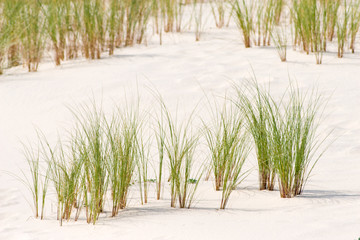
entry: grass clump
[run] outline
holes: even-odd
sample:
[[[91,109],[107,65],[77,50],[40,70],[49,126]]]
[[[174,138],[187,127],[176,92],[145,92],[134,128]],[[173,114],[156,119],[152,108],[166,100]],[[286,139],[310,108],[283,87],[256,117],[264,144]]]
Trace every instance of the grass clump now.
[[[180,208],[190,208],[193,202],[195,193],[202,173],[201,168],[194,174],[194,158],[195,150],[198,144],[199,136],[193,133],[191,127],[192,116],[186,121],[180,124],[172,116],[161,98],[159,99],[164,118],[165,132],[165,137],[164,146],[169,162],[170,177],[169,177],[171,193],[171,207],[176,207],[177,199]],[[189,180],[194,178],[197,182],[193,184]]]
[[[269,190],[274,190],[275,182],[276,170],[274,166],[273,159],[271,132],[271,127],[270,123],[271,119],[271,109],[269,109],[268,100],[270,98],[270,94],[268,90],[263,90],[255,80],[252,82],[248,82],[245,84],[251,87],[244,87],[236,86],[237,98],[235,101],[236,105],[244,114],[246,120],[247,128],[252,137],[255,144],[255,148],[257,157],[259,172],[259,189],[262,190],[268,189]]]
[[[243,179],[242,167],[249,153],[250,148],[248,142],[248,137],[244,129],[244,122],[240,111],[236,111],[232,106],[226,106],[226,101],[221,110],[216,107],[213,113],[213,121],[211,125],[205,125],[205,134],[207,142],[207,145],[210,151],[211,165],[215,180],[215,187],[217,191],[222,190],[222,198],[220,206],[220,209],[225,209],[232,192],[240,183]]]
[[[55,160],[50,163],[54,184],[58,187],[57,191],[58,197],[58,220],[60,220],[60,225],[62,225],[63,220],[69,221],[73,212],[75,208],[80,208],[84,205],[87,207],[88,202],[83,202],[84,199],[80,198],[83,189],[85,183],[83,177],[82,173],[83,169],[83,160],[84,160],[76,147],[70,152],[65,152],[67,147],[63,146],[63,143],[59,142],[58,149],[57,148],[58,154]],[[78,213],[75,218],[77,221]]]
[[[327,136],[323,138],[317,132],[324,108],[322,97],[314,90],[310,92],[301,92],[298,86],[291,83],[288,89],[279,102],[275,101],[268,90],[258,84],[256,80],[246,83],[246,86],[236,87],[238,93],[238,97],[236,103],[245,116],[249,133],[252,135],[255,145],[259,168],[259,174],[260,190],[265,189],[273,190],[275,185],[275,179],[278,179],[281,198],[290,198],[301,194],[310,175],[315,165],[324,152],[319,152]]]
[[[114,114],[111,124],[107,124],[106,130],[107,134],[107,139],[109,147],[109,153],[110,153],[107,164],[112,198],[112,216],[116,216],[120,209],[124,209],[126,207],[129,188],[134,179],[133,179],[135,170],[138,165],[138,137],[141,130],[142,123],[139,117],[139,112],[137,108],[124,111],[118,110],[117,114]]]
[[[288,42],[286,28],[284,27],[277,27],[276,30],[271,33],[271,38],[272,38],[275,45],[276,49],[281,61],[284,62],[286,61],[287,57],[287,44]]]
[[[270,45],[271,37],[271,33],[273,29],[275,23],[276,1],[274,0],[267,0],[260,4],[258,3],[256,7],[256,17],[255,32],[254,32],[256,37],[257,34],[257,39],[255,36],[255,45],[259,46],[261,45],[266,46]]]
[[[358,33],[360,26],[360,1],[352,1],[351,4],[352,6],[350,10],[349,17],[349,29],[350,47],[352,53],[355,53],[355,45],[356,37]]]
[[[107,155],[107,147],[105,135],[103,129],[103,114],[101,109],[97,109],[95,104],[93,104],[93,109],[87,106],[82,107],[78,111],[74,113],[78,121],[75,138],[75,143],[78,148],[76,151],[82,161],[83,171],[84,203],[86,210],[88,223],[92,222],[94,225],[104,207],[104,202],[108,185],[108,179],[106,165],[108,156]]]
[[[298,87],[290,85],[289,95],[288,93],[289,100],[286,104],[283,102],[278,104],[269,97],[267,103],[271,116],[270,120],[271,128],[271,138],[273,161],[279,181],[280,195],[283,198],[290,198],[301,194],[313,168],[324,152],[317,153],[324,140],[319,138],[317,131],[319,126],[319,122],[322,112],[322,102],[321,98],[315,91],[310,93],[301,93]]]
[[[278,26],[279,25],[281,18],[281,17],[283,13],[284,6],[286,5],[286,1],[284,0],[275,0],[275,22]]]
[[[235,133],[239,135],[237,139],[234,143],[230,153],[231,157],[226,163],[225,171],[223,181],[222,198],[220,206],[220,209],[225,209],[229,200],[231,194],[243,180],[246,176],[244,175],[247,173],[242,171],[243,165],[250,151],[250,148],[248,144],[248,138],[246,132],[239,133]]]
[[[321,64],[323,54],[326,50],[326,42],[328,34],[328,31],[332,31],[330,24],[335,14],[333,11],[334,6],[331,2],[333,1],[323,1],[305,0],[303,1],[293,1],[293,7],[291,12],[294,25],[294,30],[295,34],[294,41],[294,45],[302,45],[302,49],[308,54],[311,52],[314,52],[317,64]]]
[[[223,28],[225,24],[225,16],[227,7],[227,3],[228,4],[226,0],[212,0],[211,2],[210,0],[211,7],[211,11],[214,18],[216,27],[219,28]]]
[[[82,22],[81,30],[81,34],[80,34],[83,44],[82,52],[86,58],[92,58],[90,59],[100,58],[100,56],[104,42],[105,32],[105,18],[104,5],[103,1],[99,0],[94,0],[90,1],[84,1],[81,3],[82,13],[81,18],[82,16],[81,24]]]
[[[345,48],[345,44],[347,40],[348,31],[349,25],[348,27],[349,21],[349,17],[350,7],[348,6],[346,1],[344,1],[344,7],[343,5],[340,12],[340,16],[337,22],[336,27],[337,38],[338,46],[338,57],[341,58],[343,57]]]
[[[20,49],[19,45],[20,40],[19,36],[21,32],[21,27],[18,22],[20,11],[22,6],[20,1],[3,0],[5,1],[0,1],[1,16],[0,17],[0,76],[4,67],[10,67],[19,65],[20,53]]]
[[[238,27],[241,30],[243,37],[244,44],[246,48],[250,48],[251,46],[251,35],[253,31],[254,27],[254,21],[253,23],[254,15],[254,3],[250,1],[251,2],[248,2],[244,0],[236,0],[232,3],[232,7],[234,12],[234,17]]]
[[[29,72],[33,72],[37,71],[40,62],[43,54],[46,39],[45,36],[44,26],[45,22],[42,12],[42,2],[35,0],[30,0],[28,1],[24,1],[20,12],[20,17],[22,21],[26,24],[24,30],[22,31],[20,36],[22,45],[22,50],[24,62],[27,67]]]
[[[161,18],[163,19],[164,23],[164,31],[167,32],[174,32],[172,31],[180,32],[182,28],[182,19],[184,11],[184,7],[185,3],[181,0],[159,0],[159,6],[161,13]]]
[[[334,0],[332,1],[325,1],[327,12],[326,22],[328,31],[327,32],[327,39],[332,42],[335,35],[336,23],[337,23],[339,14],[338,14],[340,6],[341,6],[341,1],[339,0]]]
[[[42,180],[42,217],[44,212],[45,198],[49,182],[54,187],[57,199],[57,218],[62,226],[63,220],[69,221],[76,208],[75,221],[79,218],[81,212],[85,207],[86,222],[95,224],[104,209],[108,193],[111,193],[111,215],[116,216],[120,209],[126,208],[129,189],[131,185],[135,180],[135,170],[138,169],[139,182],[143,188],[140,193],[144,195],[145,203],[147,199],[147,176],[148,146],[150,142],[144,142],[142,134],[142,120],[138,108],[118,110],[109,122],[101,109],[94,103],[89,106],[83,106],[72,110],[76,120],[76,126],[65,141],[59,139],[53,148],[44,136],[39,137],[40,143],[40,149],[38,154],[25,150],[33,180],[27,181],[33,196],[36,216],[38,215],[40,197],[40,177]],[[43,172],[39,164],[41,158],[47,166],[46,175],[42,176]]]
[[[203,29],[203,4],[202,2],[197,0],[193,0],[193,8],[195,24],[195,39],[196,41],[200,41],[201,36]]]
[[[66,37],[66,24],[62,21],[65,19],[66,9],[65,9],[67,1],[61,2],[54,0],[49,1],[46,7],[48,9],[45,11],[43,10],[46,20],[46,30],[49,38],[52,44],[54,51],[54,59],[56,65],[60,65],[62,60],[64,60],[65,55]]]
[[[20,64],[20,56],[23,64],[27,66],[29,71],[36,71],[44,53],[49,49],[56,65],[60,65],[63,60],[76,58],[80,52],[87,59],[98,59],[104,51],[108,50],[111,56],[114,52],[115,47],[129,46],[142,43],[145,35],[152,9],[153,0],[129,0],[124,1],[116,0],[107,1],[99,0],[18,0],[0,0],[0,10],[2,14],[0,21],[0,46],[7,42],[5,38],[9,39],[9,46],[0,47],[0,56],[4,62],[7,54],[9,66],[15,66]]]

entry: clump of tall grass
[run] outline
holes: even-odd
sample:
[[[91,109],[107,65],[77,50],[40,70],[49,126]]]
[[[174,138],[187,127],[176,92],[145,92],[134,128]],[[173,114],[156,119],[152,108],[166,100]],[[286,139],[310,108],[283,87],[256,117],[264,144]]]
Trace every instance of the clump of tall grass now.
[[[45,43],[45,33],[44,28],[45,20],[42,13],[42,2],[35,0],[30,0],[22,2],[22,7],[20,11],[20,16],[21,20],[25,25],[24,29],[20,34],[22,49],[22,55],[29,72],[37,71],[40,62],[43,54]]]
[[[20,40],[19,36],[21,32],[23,26],[20,25],[19,16],[22,5],[20,1],[5,0],[0,2],[1,9],[0,26],[0,73],[1,71],[3,62],[7,60],[7,67],[11,67],[19,65],[20,59],[20,47],[19,40]]]
[[[169,177],[171,193],[171,207],[176,207],[177,199],[180,208],[190,208],[193,202],[194,198],[202,173],[201,166],[198,171],[194,172],[194,165],[195,157],[194,159],[195,150],[198,144],[199,137],[198,134],[193,133],[191,128],[192,114],[187,120],[180,124],[179,124],[177,120],[173,118],[163,100],[159,98],[164,118],[165,132],[165,140],[164,145],[169,163],[170,177]]]
[[[273,149],[271,137],[271,127],[270,123],[271,119],[271,108],[270,110],[268,101],[270,97],[269,91],[261,88],[255,79],[254,81],[250,81],[245,84],[249,86],[236,86],[237,98],[235,101],[236,105],[245,116],[247,128],[251,135],[255,144],[255,148],[257,157],[259,172],[259,189],[262,190],[268,189],[269,190],[274,190],[276,171],[273,161]]]
[[[54,59],[56,65],[60,65],[61,61],[64,60],[65,55],[66,37],[66,33],[67,29],[64,21],[66,16],[65,17],[66,12],[65,5],[66,1],[62,2],[57,1],[53,0],[48,2],[46,6],[46,10],[43,10],[46,20],[46,29],[54,50]]]
[[[329,13],[329,7],[325,1],[321,3],[319,4],[321,5],[316,5],[315,12],[315,19],[313,24],[314,24],[312,32],[312,40],[311,38],[312,46],[312,51],[314,52],[316,60],[316,64],[322,64],[322,60],[323,54],[326,50],[327,42],[327,34],[328,28],[327,17]]]
[[[65,12],[65,19],[67,31],[67,55],[69,59],[72,59],[77,58],[79,53],[80,53],[84,43],[81,42],[82,38],[82,30],[83,26],[82,21],[82,8],[82,1],[78,1],[68,0],[69,1],[64,1],[66,14]],[[85,57],[87,56],[82,55]]]
[[[324,52],[326,51],[327,41],[328,24],[326,21],[329,10],[329,7],[325,5],[326,3],[324,2],[321,8],[316,11],[318,11],[316,15],[315,29],[313,35],[314,48],[314,52],[316,59],[316,64],[322,64],[323,51]]]
[[[72,213],[77,206],[79,210],[83,204],[87,207],[87,202],[83,202],[84,199],[81,199],[81,193],[88,194],[83,190],[84,186],[81,184],[85,184],[84,179],[83,170],[84,159],[80,152],[77,148],[81,146],[73,146],[73,144],[79,144],[77,143],[71,143],[70,142],[71,146],[67,146],[60,141],[57,146],[58,153],[54,161],[49,164],[52,169],[54,180],[54,184],[58,187],[57,191],[58,197],[58,219],[61,225],[63,220],[69,221]],[[76,214],[75,221],[78,218],[78,214]]]
[[[248,138],[244,132],[238,137],[231,151],[232,151],[230,160],[226,164],[223,182],[222,197],[220,207],[220,209],[225,209],[229,200],[231,194],[243,180],[246,176],[242,169],[245,161],[250,151],[250,148],[248,144]]]
[[[349,25],[348,27],[349,22],[350,6],[347,5],[347,1],[344,1],[344,6],[342,6],[340,13],[340,15],[336,25],[336,29],[338,46],[338,57],[341,58],[343,57],[344,53],[345,44],[347,40],[348,31]]]
[[[6,24],[4,19],[1,16],[0,18],[0,75],[3,74],[3,67],[6,56],[6,52],[9,42],[10,44],[10,39],[8,38],[9,34],[9,33],[6,28]]]
[[[108,15],[109,15],[107,21],[107,27],[109,36],[108,41],[109,55],[113,55],[114,53],[115,47],[120,46],[122,39],[121,35],[123,30],[124,12],[125,11],[121,11],[121,6],[120,1],[115,0],[111,0],[113,1],[110,1],[110,9]]]
[[[140,113],[138,105],[134,107],[118,108],[110,120],[106,118],[102,108],[97,106],[95,102],[90,105],[84,105],[71,109],[76,121],[76,125],[65,140],[59,139],[54,147],[50,144],[44,135],[39,135],[39,151],[35,152],[32,148],[24,148],[30,169],[31,181],[24,180],[31,191],[35,208],[35,216],[38,216],[40,201],[42,202],[41,217],[43,218],[45,199],[49,183],[54,187],[57,199],[57,217],[61,226],[64,220],[69,221],[75,210],[75,222],[79,217],[81,212],[84,208],[87,222],[95,224],[105,207],[107,192],[111,193],[112,208],[112,216],[116,216],[120,210],[126,207],[130,185],[136,182],[135,175],[137,170],[141,199],[147,202],[148,177],[147,177],[150,145],[151,141],[144,138],[143,125],[143,117]],[[48,168],[40,167],[42,161]],[[44,175],[44,169],[46,169],[46,175]]]
[[[221,28],[224,27],[225,23],[225,17],[227,6],[227,0],[211,0],[210,2],[212,14],[214,18],[215,22],[217,28]]]
[[[275,8],[275,23],[278,25],[280,22],[284,7],[286,5],[286,1],[284,0],[275,0],[275,4],[274,2]]]
[[[203,1],[174,0],[105,0],[32,0],[28,1],[20,0],[0,0],[1,10],[2,15],[0,21],[0,65],[10,67],[22,64],[26,66],[29,71],[36,71],[45,51],[52,48],[55,65],[59,65],[63,60],[77,58],[79,54],[88,59],[100,58],[103,51],[108,51],[111,56],[115,49],[145,42],[147,30],[151,17],[162,44],[162,32],[180,32],[182,28],[182,20],[186,4],[193,3],[198,7],[195,17],[196,29],[196,40],[199,40],[202,30],[202,9]],[[343,56],[345,46],[348,42],[353,53],[357,34],[360,26],[359,15],[359,4],[357,0],[345,1],[335,0],[329,1],[321,0],[294,0],[290,2],[282,0],[269,0],[258,2],[243,0],[213,0],[209,2],[216,24],[219,28],[225,25],[226,10],[231,19],[233,16],[243,36],[245,47],[251,47],[252,41],[257,45],[270,45],[271,35],[276,35],[273,30],[275,25],[279,26],[284,14],[284,6],[289,3],[294,36],[294,46],[300,46],[307,54],[314,52],[318,64],[322,63],[322,56],[326,49],[327,40],[332,41],[335,35],[338,42],[338,52],[339,58]]]
[[[218,191],[222,190],[222,198],[220,206],[220,209],[225,209],[232,191],[238,186],[243,179],[242,167],[249,153],[250,148],[248,142],[248,138],[244,126],[244,121],[240,111],[237,111],[232,105],[227,107],[228,102],[225,102],[222,108],[215,107],[213,111],[213,122],[210,124],[205,124],[205,134],[207,142],[207,145],[210,151],[211,164],[210,168],[213,172],[215,180],[215,189]]]
[[[254,29],[254,4],[252,1],[240,0],[236,0],[232,3],[232,7],[234,12],[234,17],[238,27],[241,30],[243,37],[244,44],[246,48],[250,48],[251,46],[251,35]]]
[[[322,112],[322,98],[314,91],[310,93],[301,93],[298,87],[290,84],[289,97],[288,102],[276,103],[268,94],[266,99],[270,115],[271,139],[273,161],[279,183],[280,195],[283,198],[290,198],[295,196],[301,194],[310,175],[315,165],[324,152],[317,153],[324,140],[319,137],[317,130],[319,126],[319,122]]]
[[[193,3],[193,8],[195,23],[195,40],[198,41],[199,41],[203,30],[203,3],[197,0],[194,0]]]
[[[311,0],[305,0],[303,1],[293,1],[292,10],[292,18],[294,22],[294,29],[295,36],[294,40],[295,40],[294,44],[302,45],[303,50],[308,54],[313,50],[313,35],[316,35],[315,29],[316,24],[320,24],[318,14],[319,5],[317,1]]]
[[[152,1],[146,1],[139,0],[135,1],[132,1],[130,6],[128,6],[129,11],[126,17],[127,21],[126,26],[126,33],[125,46],[130,46],[134,44],[135,42],[139,44],[143,41],[144,36],[147,26],[148,21],[151,13],[151,7]]]
[[[335,34],[336,22],[337,24],[338,19],[338,15],[339,9],[341,5],[341,1],[339,0],[334,0],[332,1],[328,1],[322,2],[327,5],[326,6],[327,13],[326,22],[328,31],[327,32],[327,39],[330,41],[332,41]]]
[[[275,0],[267,0],[262,3],[258,3],[256,7],[256,13],[255,34],[255,45],[260,46],[262,41],[262,46],[270,45],[271,35],[275,22],[275,18],[276,2]]]
[[[1,0],[0,4],[2,16],[0,20],[1,27],[6,25],[6,29],[1,29],[0,35],[10,39],[10,46],[0,48],[1,57],[3,62],[7,60],[9,66],[19,65],[21,56],[22,63],[28,67],[29,71],[36,71],[44,51],[52,48],[55,65],[60,65],[61,61],[78,57],[80,51],[83,57],[90,59],[100,58],[102,52],[108,50],[111,56],[117,47],[139,44],[143,42],[153,9],[154,0],[137,0],[125,1],[113,0],[109,1],[97,0],[32,0],[28,1],[20,0],[13,1],[9,0]],[[174,2],[173,7],[182,9],[181,5]],[[6,42],[4,37],[2,44]]]
[[[349,32],[350,44],[350,48],[353,54],[355,51],[355,45],[356,37],[360,27],[360,1],[352,1],[349,15]]]
[[[184,7],[185,3],[181,0],[160,0],[159,3],[161,11],[161,16],[164,20],[164,31],[167,32],[174,32],[172,31],[180,32],[182,28],[182,20],[184,11]]]
[[[106,165],[108,156],[106,138],[103,129],[103,113],[101,109],[98,109],[94,103],[92,107],[86,106],[81,107],[74,113],[77,120],[76,133],[74,138],[76,149],[75,153],[78,153],[78,158],[83,161],[82,167],[83,167],[84,201],[84,205],[86,209],[86,215],[88,223],[92,222],[94,224],[103,210],[108,184],[108,177]]]
[[[288,41],[287,36],[286,27],[277,27],[271,34],[271,38],[272,38],[275,45],[276,49],[281,61],[284,62],[286,61],[287,57],[287,45]]]
[[[87,207],[88,199],[86,198],[88,195],[86,188],[87,188],[84,172],[84,163],[85,161],[83,153],[81,151],[82,146],[79,141],[80,137],[76,135],[71,135],[69,143],[65,143],[59,139],[55,147],[50,146],[48,140],[43,136],[41,140],[42,157],[47,164],[48,168],[47,172],[49,181],[52,183],[56,193],[57,201],[57,218],[62,226],[64,220],[69,221],[74,210],[76,207],[75,222],[78,218],[83,205]]]
[[[82,1],[80,6],[82,10],[81,21],[82,24],[81,29],[81,34],[80,34],[83,46],[82,51],[85,57],[93,59],[100,58],[100,56],[104,42],[105,32],[105,21],[104,2],[100,0],[95,0],[91,1]]]
[[[139,156],[138,149],[139,149],[138,136],[141,130],[142,122],[139,116],[139,111],[137,107],[133,109],[128,109],[124,110],[118,109],[118,112],[112,118],[111,124],[107,124],[106,130],[107,134],[107,139],[109,147],[108,170],[112,199],[112,216],[116,216],[120,209],[124,209],[126,207],[129,188],[133,180],[134,173],[137,166],[140,168],[141,164],[138,160]],[[142,156],[141,159],[145,161],[142,157],[147,157],[143,154],[146,152],[141,152]]]
[[[294,31],[295,35],[294,40],[294,45],[302,45],[302,49],[308,54],[311,52],[314,52],[317,64],[321,64],[323,54],[326,50],[326,42],[328,34],[328,29],[333,16],[335,14],[333,7],[335,6],[326,1],[321,1],[305,0],[303,1],[293,1],[293,7],[291,12],[294,25]]]
[[[275,101],[268,90],[260,86],[256,80],[246,83],[246,86],[236,86],[238,96],[236,103],[245,116],[247,124],[247,128],[253,137],[255,145],[259,168],[260,189],[266,189],[273,190],[277,175],[281,197],[288,198],[301,194],[310,175],[315,165],[324,153],[319,151],[327,136],[323,138],[317,132],[324,108],[323,99],[314,89],[312,92],[301,92],[298,86],[291,83],[288,90],[279,101]]]

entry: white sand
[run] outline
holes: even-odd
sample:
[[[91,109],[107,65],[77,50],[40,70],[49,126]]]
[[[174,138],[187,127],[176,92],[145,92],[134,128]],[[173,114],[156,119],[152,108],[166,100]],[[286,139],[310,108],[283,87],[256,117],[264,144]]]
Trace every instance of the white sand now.
[[[195,42],[193,33],[167,35],[163,46],[157,46],[158,37],[153,37],[148,46],[143,46],[118,50],[115,56],[96,61],[79,60],[67,62],[57,69],[51,62],[42,64],[38,73],[27,73],[21,68],[9,69],[0,80],[0,239],[194,239],[303,239],[358,239],[360,235],[360,54],[345,54],[344,59],[338,59],[335,51],[325,54],[322,66],[315,65],[315,56],[289,50],[287,63],[281,63],[273,47],[245,49],[241,41],[241,36],[236,28],[232,27],[221,30],[208,27],[200,42]],[[270,82],[274,95],[280,95],[289,83],[288,76],[296,78],[299,86],[305,90],[317,85],[324,96],[331,96],[322,129],[335,129],[332,138],[338,138],[315,168],[303,195],[292,199],[281,199],[278,192],[258,191],[256,168],[238,190],[232,194],[227,210],[219,211],[220,194],[215,192],[211,182],[201,183],[197,196],[197,202],[193,210],[170,209],[169,191],[165,191],[162,201],[156,201],[152,192],[148,205],[141,206],[136,189],[132,190],[129,208],[113,218],[102,215],[96,226],[88,225],[83,218],[76,222],[72,221],[60,227],[56,219],[55,201],[49,200],[44,221],[34,219],[29,203],[30,195],[23,185],[4,171],[20,175],[20,169],[27,171],[26,161],[21,152],[22,148],[20,141],[36,142],[35,126],[51,139],[55,139],[58,132],[61,136],[67,130],[71,129],[72,117],[67,107],[89,102],[93,95],[97,101],[103,100],[105,108],[111,108],[114,102],[121,102],[126,91],[129,98],[136,90],[138,85],[144,102],[151,106],[154,101],[146,87],[156,88],[175,112],[176,104],[180,106],[179,112],[191,110],[206,93],[223,95],[230,90],[231,81],[240,82],[251,75],[252,68],[260,82]],[[257,165],[253,154],[248,160],[248,167]],[[49,198],[55,199],[52,191]],[[150,188],[153,193],[153,184]]]

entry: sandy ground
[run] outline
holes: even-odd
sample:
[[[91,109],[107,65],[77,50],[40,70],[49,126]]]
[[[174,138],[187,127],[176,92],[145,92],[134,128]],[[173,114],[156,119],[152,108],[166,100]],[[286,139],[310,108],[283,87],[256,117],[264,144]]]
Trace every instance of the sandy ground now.
[[[195,42],[194,33],[170,34],[165,36],[165,44],[159,47],[157,37],[149,38],[149,45],[118,50],[114,56],[95,61],[80,60],[68,62],[57,68],[50,62],[42,64],[38,73],[27,73],[21,68],[9,69],[0,80],[0,239],[100,239],[287,239],[356,239],[360,236],[360,54],[346,54],[343,59],[338,59],[334,51],[325,54],[322,66],[315,65],[315,56],[293,51],[289,46],[288,62],[282,64],[273,47],[245,49],[241,41],[241,36],[235,26],[219,30],[208,24],[200,42]],[[49,139],[54,139],[71,128],[73,118],[68,108],[88,102],[92,99],[103,102],[103,106],[110,109],[115,104],[121,104],[125,96],[130,98],[139,90],[145,106],[154,106],[154,99],[147,88],[158,89],[174,113],[177,105],[180,113],[189,112],[204,98],[204,93],[222,96],[231,90],[231,82],[242,82],[254,72],[259,82],[270,83],[274,96],[280,96],[289,83],[289,78],[296,79],[300,87],[305,90],[317,86],[323,95],[330,98],[322,128],[324,131],[335,129],[330,139],[336,139],[314,170],[303,195],[292,199],[281,199],[278,192],[258,191],[255,157],[251,154],[246,167],[254,169],[250,175],[232,195],[227,211],[218,210],[220,203],[220,194],[214,191],[212,182],[201,182],[194,208],[189,210],[171,209],[167,189],[160,201],[155,201],[154,186],[150,186],[149,204],[141,206],[136,188],[132,189],[129,207],[115,218],[108,218],[109,212],[102,215],[96,226],[86,224],[84,219],[68,222],[61,228],[56,220],[56,201],[49,200],[44,221],[34,219],[29,205],[30,195],[23,185],[6,172],[21,175],[21,170],[26,171],[26,161],[22,154],[22,142],[36,142],[35,128],[40,128]],[[55,197],[51,191],[50,199]]]

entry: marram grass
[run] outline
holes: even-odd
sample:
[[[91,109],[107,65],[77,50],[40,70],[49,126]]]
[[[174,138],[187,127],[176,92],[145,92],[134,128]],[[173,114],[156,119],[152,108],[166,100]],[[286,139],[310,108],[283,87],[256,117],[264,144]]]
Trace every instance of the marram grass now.
[[[208,3],[194,0],[50,0],[0,0],[0,74],[4,68],[22,65],[30,71],[37,71],[44,56],[51,56],[56,66],[60,65],[62,61],[82,57],[89,59],[99,59],[105,52],[112,56],[116,48],[131,46],[137,44],[146,43],[149,26],[153,27],[155,33],[159,35],[161,45],[163,32],[180,32],[184,29],[183,16],[191,5],[196,6],[194,31],[198,42],[204,29],[203,13],[203,7],[208,4],[214,17],[216,26],[220,28],[225,26],[225,15],[236,22],[241,33],[245,47],[250,48],[253,44],[266,46],[275,45],[283,62],[285,58],[284,38],[278,30],[280,25],[292,30],[292,36],[294,49],[298,48],[308,54],[313,53],[317,64],[322,64],[322,58],[327,49],[328,42],[337,42],[339,58],[343,57],[347,50],[355,52],[360,23],[360,0],[349,0],[345,1],[335,0],[268,0],[260,1],[238,0],[212,0]]]
[[[242,112],[232,105],[229,106],[230,102],[225,100],[223,105],[220,109],[216,106],[213,112],[212,121],[209,125],[205,123],[205,135],[207,142],[207,146],[209,149],[211,162],[210,169],[212,169],[215,181],[215,187],[217,191],[222,191],[222,195],[220,209],[225,209],[231,194],[241,182],[244,178],[243,165],[249,153],[251,147],[248,143],[249,141],[249,137],[244,126],[244,119],[242,115]]]
[[[291,84],[287,93],[288,101],[275,102],[271,96],[266,96],[266,101],[270,114],[271,143],[272,147],[273,162],[278,179],[281,198],[290,198],[299,195],[303,192],[306,183],[313,169],[320,158],[324,154],[320,150],[327,136],[321,138],[318,132],[319,122],[323,112],[323,100],[319,94],[315,91],[305,92],[301,92],[296,85]]]
[[[101,216],[108,212],[114,217],[123,209],[127,207],[132,184],[139,184],[141,203],[147,203],[149,196],[148,166],[152,165],[153,156],[158,157],[156,188],[156,198],[159,199],[163,190],[164,179],[168,178],[170,193],[170,207],[189,208],[193,206],[197,191],[203,172],[209,170],[213,173],[216,190],[221,191],[220,209],[225,209],[233,192],[246,176],[243,167],[251,149],[255,147],[259,173],[259,189],[274,190],[277,179],[281,198],[291,198],[302,193],[312,171],[326,149],[323,144],[327,137],[317,132],[325,105],[322,97],[314,89],[304,93],[296,84],[291,83],[280,101],[276,101],[270,91],[255,80],[235,86],[236,94],[229,102],[226,96],[223,104],[219,106],[216,101],[211,109],[212,117],[209,121],[202,119],[204,125],[201,129],[194,127],[195,111],[182,122],[172,116],[164,100],[157,94],[157,99],[160,106],[160,114],[154,119],[156,123],[152,125],[146,111],[141,113],[139,103],[117,109],[109,119],[101,108],[94,103],[73,108],[76,126],[68,135],[51,145],[43,134],[38,134],[39,142],[37,147],[25,147],[25,154],[29,168],[29,174],[24,173],[25,179],[21,180],[30,189],[35,216],[44,219],[45,205],[49,189],[54,190],[57,204],[57,218],[62,226],[64,221],[78,220],[84,211],[87,223],[95,224]],[[210,166],[204,170],[205,162],[197,162],[200,140],[205,141],[210,154]],[[155,125],[155,137],[147,137],[146,130]],[[157,154],[150,154],[150,149],[157,149]],[[165,165],[169,171],[164,170]]]
[[[195,159],[194,154],[199,141],[199,136],[192,128],[191,123],[193,119],[193,115],[183,122],[178,122],[176,118],[174,119],[161,97],[158,98],[164,118],[164,123],[165,137],[164,146],[168,160],[168,163],[170,175],[169,177],[171,193],[171,207],[176,207],[177,200],[180,208],[191,208],[199,182],[202,175],[202,169],[195,171]],[[195,183],[190,182],[191,179],[196,179]]]
[[[127,200],[130,186],[135,179],[136,169],[138,169],[138,174],[141,178],[140,184],[144,186],[142,194],[147,198],[147,166],[148,156],[146,143],[142,138],[141,132],[142,122],[137,108],[119,110],[109,121],[105,116],[102,110],[94,104],[82,106],[72,110],[76,120],[76,126],[65,140],[59,139],[56,145],[52,146],[43,135],[39,135],[39,151],[35,152],[32,148],[24,148],[28,161],[32,180],[24,180],[32,193],[35,214],[37,218],[41,205],[41,217],[43,218],[45,199],[49,183],[55,190],[57,201],[57,218],[62,226],[64,220],[69,221],[73,215],[76,221],[79,217],[83,208],[85,212],[87,222],[95,224],[105,207],[107,196],[110,195],[112,200],[112,216],[116,216],[120,209],[127,207]],[[39,164],[45,164],[46,168]]]
[[[271,119],[271,109],[269,109],[268,100],[270,97],[269,91],[261,88],[257,82],[256,78],[252,81],[247,81],[245,85],[235,86],[237,94],[237,98],[234,100],[236,105],[243,114],[246,121],[246,126],[254,141],[258,164],[259,174],[259,189],[262,190],[268,189],[269,190],[274,190],[275,184],[275,177],[276,171],[274,167],[271,137],[271,127],[270,123]]]

